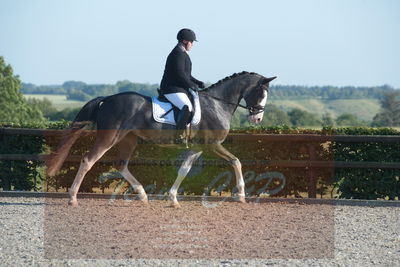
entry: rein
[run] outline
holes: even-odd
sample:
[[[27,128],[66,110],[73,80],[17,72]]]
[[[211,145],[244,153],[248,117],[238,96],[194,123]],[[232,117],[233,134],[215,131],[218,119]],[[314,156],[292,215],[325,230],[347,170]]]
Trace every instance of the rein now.
[[[226,100],[209,94],[204,91],[199,91],[206,96],[210,97],[221,102],[231,105],[236,105],[234,106],[240,107],[249,111],[250,115],[255,115],[261,113],[265,111],[265,107],[263,107],[259,105],[254,106],[250,106],[250,107],[246,105],[246,106],[239,103],[235,103],[227,101]],[[256,88],[261,86],[261,79],[260,79],[257,84],[254,88]]]
[[[207,93],[204,92],[206,91],[201,91],[204,95],[212,98],[227,104],[234,105],[245,109],[249,109],[249,107],[247,106],[241,105],[243,104],[237,103],[229,102],[224,99],[211,95]]]

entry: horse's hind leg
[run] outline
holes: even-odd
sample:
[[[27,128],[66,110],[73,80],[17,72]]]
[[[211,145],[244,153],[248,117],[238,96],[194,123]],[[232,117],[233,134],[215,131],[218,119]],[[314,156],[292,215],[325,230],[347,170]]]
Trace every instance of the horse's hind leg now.
[[[70,199],[69,204],[73,206],[77,206],[78,202],[77,201],[77,195],[80,186],[86,173],[90,170],[97,160],[98,160],[116,143],[117,143],[120,138],[123,137],[122,133],[115,130],[98,130],[95,143],[92,149],[83,158],[73,183],[69,190]]]
[[[147,195],[143,187],[140,182],[136,180],[136,179],[128,169],[129,160],[132,153],[136,147],[137,143],[137,136],[133,134],[128,134],[119,142],[118,147],[118,157],[116,162],[115,167],[131,185],[135,192],[139,194],[139,199],[148,205],[148,200]]]

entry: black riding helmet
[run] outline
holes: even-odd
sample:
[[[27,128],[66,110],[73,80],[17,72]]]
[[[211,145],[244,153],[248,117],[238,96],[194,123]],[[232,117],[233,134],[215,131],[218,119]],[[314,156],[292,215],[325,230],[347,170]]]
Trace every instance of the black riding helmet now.
[[[178,32],[177,37],[178,41],[180,42],[184,40],[191,41],[198,41],[196,40],[196,36],[194,32],[194,31],[184,28],[186,29],[182,29]]]

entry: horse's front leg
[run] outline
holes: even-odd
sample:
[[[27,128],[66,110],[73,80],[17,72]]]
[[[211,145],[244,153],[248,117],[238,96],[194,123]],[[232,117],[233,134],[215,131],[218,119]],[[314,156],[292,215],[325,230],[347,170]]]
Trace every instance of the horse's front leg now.
[[[184,178],[186,177],[190,170],[193,164],[202,153],[202,151],[195,153],[188,156],[183,162],[179,170],[178,171],[178,175],[176,180],[171,188],[169,192],[171,200],[172,200],[172,206],[176,208],[180,208],[180,205],[177,200],[177,195],[178,189]]]
[[[239,201],[243,203],[246,203],[245,196],[245,185],[242,172],[242,167],[241,163],[237,157],[232,154],[227,150],[220,144],[216,144],[213,148],[213,152],[217,155],[226,160],[233,168],[235,172],[236,181],[236,185],[238,189],[238,193]]]

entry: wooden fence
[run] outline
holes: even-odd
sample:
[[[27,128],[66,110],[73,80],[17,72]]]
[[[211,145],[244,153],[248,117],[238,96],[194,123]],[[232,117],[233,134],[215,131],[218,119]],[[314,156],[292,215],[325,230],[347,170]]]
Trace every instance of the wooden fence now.
[[[339,142],[344,143],[365,143],[369,142],[388,143],[400,143],[400,136],[372,136],[368,135],[362,136],[338,135],[295,134],[230,134],[229,137],[241,142],[254,142],[254,140],[259,140],[263,142],[302,142],[308,145],[308,160],[270,160],[266,162],[268,166],[291,168],[306,168],[308,179],[308,197],[312,198],[316,198],[316,179],[315,170],[318,168],[351,168],[386,169],[400,169],[400,162],[367,162],[329,161],[322,161],[317,159],[315,153],[315,143]],[[0,138],[4,135],[23,135],[46,136],[59,136],[64,132],[60,130],[20,129],[0,128]],[[43,161],[45,155],[29,154],[0,154],[0,160],[19,160],[23,161],[32,160],[38,160]],[[81,160],[81,156],[69,156],[67,160],[77,162]]]

